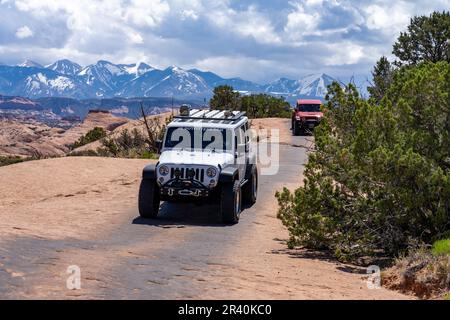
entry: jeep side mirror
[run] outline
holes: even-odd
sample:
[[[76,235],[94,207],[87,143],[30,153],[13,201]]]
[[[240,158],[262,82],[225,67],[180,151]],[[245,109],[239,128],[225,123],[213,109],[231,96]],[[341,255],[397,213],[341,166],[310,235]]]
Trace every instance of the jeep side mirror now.
[[[158,153],[159,154],[161,153],[162,147],[163,145],[162,140],[156,140],[156,142],[155,142]]]

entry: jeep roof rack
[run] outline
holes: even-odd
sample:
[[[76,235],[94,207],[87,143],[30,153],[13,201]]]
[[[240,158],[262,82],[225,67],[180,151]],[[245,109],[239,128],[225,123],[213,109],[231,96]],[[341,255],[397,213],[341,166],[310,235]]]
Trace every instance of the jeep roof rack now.
[[[224,122],[229,122],[233,123],[241,119],[245,116],[245,112],[238,111],[220,110],[213,110],[191,109],[188,116],[179,115],[175,116],[174,115],[174,119],[187,120],[204,120]]]

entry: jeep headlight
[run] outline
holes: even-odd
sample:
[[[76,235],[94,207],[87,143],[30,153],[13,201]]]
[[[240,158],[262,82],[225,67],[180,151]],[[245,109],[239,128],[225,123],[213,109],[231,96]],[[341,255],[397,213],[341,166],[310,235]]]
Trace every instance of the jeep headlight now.
[[[207,169],[207,173],[206,171],[208,177],[212,178],[216,176],[217,174],[217,169],[213,167],[211,167]]]
[[[165,176],[167,176],[169,173],[169,168],[167,166],[163,165],[159,167],[159,171],[160,175]]]

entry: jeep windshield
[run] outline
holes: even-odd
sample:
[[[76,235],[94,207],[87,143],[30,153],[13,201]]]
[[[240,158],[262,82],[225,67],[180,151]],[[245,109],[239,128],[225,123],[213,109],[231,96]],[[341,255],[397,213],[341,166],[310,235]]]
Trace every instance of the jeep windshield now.
[[[300,104],[302,105],[298,105],[298,110],[301,112],[321,112],[321,108],[320,110],[321,105],[317,104]]]
[[[187,127],[169,127],[166,134],[164,148],[171,149],[198,150],[225,151],[232,151],[232,131],[224,129]]]

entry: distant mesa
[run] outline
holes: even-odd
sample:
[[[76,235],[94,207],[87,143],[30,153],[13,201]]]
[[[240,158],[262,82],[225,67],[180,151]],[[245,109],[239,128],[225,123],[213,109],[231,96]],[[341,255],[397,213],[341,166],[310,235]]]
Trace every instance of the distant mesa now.
[[[96,114],[101,113],[106,114],[110,114],[110,111],[108,110],[96,109],[92,109],[88,111],[88,114]]]

